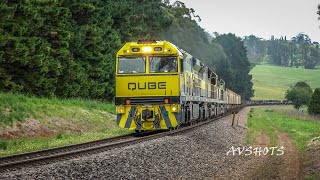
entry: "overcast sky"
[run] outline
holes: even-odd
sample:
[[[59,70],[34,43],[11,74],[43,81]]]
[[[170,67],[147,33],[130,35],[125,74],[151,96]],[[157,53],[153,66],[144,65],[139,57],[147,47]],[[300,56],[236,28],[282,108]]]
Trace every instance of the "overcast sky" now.
[[[227,33],[230,32],[242,37],[246,35],[252,34],[265,39],[270,39],[271,35],[273,35],[277,38],[285,35],[290,38],[302,32],[310,36],[311,40],[320,42],[320,20],[318,20],[317,10],[317,6],[320,2],[319,0],[179,0],[185,3],[187,7],[195,9],[196,13],[200,16],[202,20],[199,24],[204,29],[209,32]]]

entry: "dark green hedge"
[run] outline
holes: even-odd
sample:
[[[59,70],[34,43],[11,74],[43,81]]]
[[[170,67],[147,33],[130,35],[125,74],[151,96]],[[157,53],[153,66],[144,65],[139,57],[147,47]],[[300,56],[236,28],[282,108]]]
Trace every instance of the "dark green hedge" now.
[[[169,19],[164,18],[163,12],[159,7],[165,5],[159,0],[147,1],[139,0],[46,0],[35,0],[11,1],[0,2],[0,91],[7,92],[19,92],[49,97],[56,96],[65,98],[74,97],[111,100],[114,96],[114,64],[116,52],[125,41],[151,36],[170,23]]]

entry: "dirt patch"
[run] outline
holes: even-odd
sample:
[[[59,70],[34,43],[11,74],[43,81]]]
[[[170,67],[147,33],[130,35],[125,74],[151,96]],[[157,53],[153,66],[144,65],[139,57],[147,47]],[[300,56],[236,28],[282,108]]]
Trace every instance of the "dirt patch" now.
[[[49,117],[45,119],[48,123],[48,126],[59,131],[59,133],[70,133],[72,132],[83,133],[87,131],[92,130],[91,128],[92,128],[90,124],[85,122],[82,122],[71,120],[55,117]]]
[[[282,179],[301,179],[300,174],[300,161],[299,154],[297,150],[296,146],[292,139],[287,133],[281,132],[278,135],[278,140],[279,138],[278,144],[280,147],[284,147],[284,154],[280,159],[279,169],[281,169],[281,171],[279,172],[281,180]]]
[[[255,142],[254,145],[259,146],[267,147],[268,146],[271,144],[271,141],[269,137],[265,134],[262,134],[258,136],[254,142]]]
[[[46,117],[40,121],[32,117],[26,119],[23,122],[15,121],[12,126],[6,125],[0,128],[0,138],[10,140],[10,139],[27,138],[47,137],[51,137],[63,133],[63,134],[70,133],[82,133],[89,132],[97,130],[101,128],[97,123],[93,124],[89,121],[72,119],[72,117],[68,119],[56,117]],[[107,112],[98,112],[104,114],[102,115],[108,119],[114,119],[114,116]],[[88,115],[85,110],[81,110],[81,113]]]
[[[297,179],[301,179],[300,172],[300,161],[299,154],[296,148],[295,144],[290,136],[286,133],[282,132],[278,132],[278,137],[277,148],[278,150],[283,149],[283,153],[278,153],[282,151],[277,151],[277,155],[270,155],[265,156],[262,162],[260,162],[264,164],[255,172],[251,178],[252,179],[279,179],[284,180]]]
[[[56,133],[57,131],[54,130],[49,128],[45,125],[37,120],[33,118],[28,118],[23,122],[14,122],[12,126],[8,126],[8,125],[5,126],[0,128],[0,138],[5,139],[28,138],[31,137],[50,137]]]

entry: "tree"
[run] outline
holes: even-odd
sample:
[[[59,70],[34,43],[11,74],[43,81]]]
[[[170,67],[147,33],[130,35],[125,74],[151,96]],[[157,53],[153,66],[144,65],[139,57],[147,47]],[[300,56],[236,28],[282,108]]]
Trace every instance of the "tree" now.
[[[290,89],[286,91],[285,97],[288,101],[292,101],[296,109],[300,109],[303,105],[308,105],[311,97],[312,95],[312,91],[311,87],[305,82],[301,81],[294,84],[296,85],[290,88]]]
[[[267,53],[267,45],[266,41],[253,35],[249,35],[251,36],[246,36],[243,40],[246,48],[248,51],[248,60],[252,63],[258,64],[264,61],[265,61]]]
[[[289,60],[291,49],[290,45],[286,39],[287,38],[280,37],[282,38],[268,41],[268,47],[267,52],[269,59],[269,61],[273,64],[275,64],[281,66],[289,66]]]
[[[228,84],[229,88],[241,95],[243,100],[249,100],[253,96],[254,92],[252,88],[253,84],[251,81],[252,77],[249,73],[252,67],[247,57],[247,51],[241,38],[237,37],[233,34],[229,33],[230,34],[224,34],[216,37],[213,41],[220,44],[223,48],[229,62],[230,63],[231,75],[230,77],[222,77]]]
[[[298,56],[297,55],[297,49],[298,49],[296,44],[294,42],[290,41],[287,43],[289,43],[289,47],[288,51],[289,49],[288,55],[289,53],[290,65],[288,66],[293,67],[295,65],[297,65]]]
[[[300,81],[296,83],[294,87],[295,88],[302,88],[306,89],[310,92],[312,92],[312,90],[309,84],[308,84],[304,81]]]
[[[293,36],[292,41],[296,42],[298,44],[311,44],[311,40],[309,36],[301,32],[302,33],[300,33],[294,37]]]
[[[313,46],[309,47],[309,52],[306,57],[304,63],[305,70],[306,69],[314,69],[317,65],[318,63],[319,65],[320,56],[320,52],[318,46],[312,47]]]
[[[320,88],[316,88],[311,98],[310,102],[308,106],[308,113],[311,115],[320,115]]]

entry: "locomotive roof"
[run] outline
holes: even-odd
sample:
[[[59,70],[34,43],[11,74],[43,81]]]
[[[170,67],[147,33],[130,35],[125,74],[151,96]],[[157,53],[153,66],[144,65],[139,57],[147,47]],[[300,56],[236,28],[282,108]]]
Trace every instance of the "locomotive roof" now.
[[[149,55],[147,54],[154,55],[158,54],[161,55],[178,55],[181,57],[183,57],[183,53],[181,49],[180,49],[176,46],[168,41],[158,41],[148,40],[146,41],[128,42],[118,51],[117,56],[132,55],[136,54],[137,55],[142,55],[144,54]],[[145,47],[149,47],[152,48],[151,52],[144,52],[141,50]],[[135,52],[134,51],[133,52],[134,48],[139,48],[139,51]],[[155,48],[159,48],[159,51],[155,51],[154,47]]]

